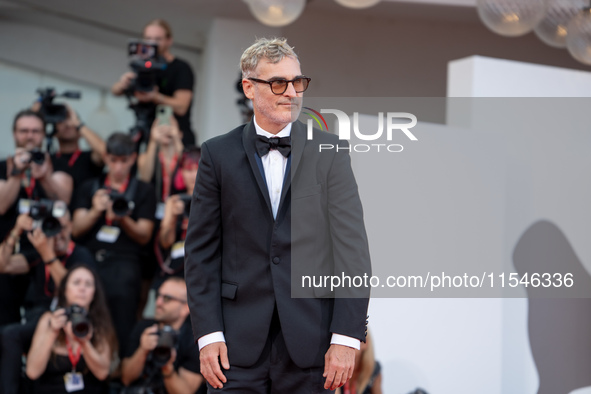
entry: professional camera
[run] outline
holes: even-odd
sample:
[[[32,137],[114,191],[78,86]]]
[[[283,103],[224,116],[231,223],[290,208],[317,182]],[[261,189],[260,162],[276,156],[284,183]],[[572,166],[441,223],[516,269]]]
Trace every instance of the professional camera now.
[[[61,231],[62,227],[59,218],[63,217],[66,213],[67,207],[63,201],[54,201],[46,199],[42,199],[38,201],[30,201],[29,214],[33,220],[33,228],[40,228],[47,237],[51,237],[56,235]]]
[[[112,209],[114,214],[120,217],[127,216],[134,209],[135,205],[134,201],[128,200],[125,195],[116,191],[110,191],[109,195],[112,202]]]
[[[33,162],[39,165],[43,164],[45,160],[45,153],[39,149],[34,149],[30,151],[27,152],[30,154],[29,160],[28,158],[27,163]]]
[[[53,101],[56,97],[64,97],[74,99],[79,99],[82,94],[78,91],[66,91],[61,94],[56,94],[55,90],[52,86],[47,88],[40,88],[36,90],[39,95],[39,100],[41,104],[41,107],[39,111],[47,124],[53,124],[61,122],[67,119],[68,113],[66,106],[62,104],[54,104]]]
[[[190,215],[190,210],[192,198],[192,196],[188,194],[180,194],[179,197],[181,201],[183,201],[185,207],[184,216],[189,217]]]
[[[87,311],[82,307],[78,305],[74,304],[66,309],[66,315],[70,321],[72,326],[72,331],[75,336],[79,338],[86,337],[90,331],[91,327],[91,324],[87,316]]]
[[[165,59],[158,55],[158,43],[151,41],[135,40],[131,40],[128,45],[128,54],[131,60],[129,66],[137,75],[129,88],[133,91],[137,91],[148,92],[153,90],[157,83],[158,78],[162,72],[167,66]]]
[[[171,359],[172,349],[176,347],[177,342],[178,338],[178,332],[168,325],[165,325],[158,333],[159,337],[158,342],[156,348],[152,352],[152,358],[154,362],[158,366],[164,366]]]

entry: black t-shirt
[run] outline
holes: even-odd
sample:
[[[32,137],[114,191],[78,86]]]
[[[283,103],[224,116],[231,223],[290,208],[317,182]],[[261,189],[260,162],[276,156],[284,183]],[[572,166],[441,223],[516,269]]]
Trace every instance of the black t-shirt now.
[[[191,327],[190,319],[187,318],[181,328],[179,334],[176,347],[177,356],[174,364],[174,368],[177,372],[180,367],[192,372],[199,373],[200,369],[199,352],[198,346],[195,343]],[[155,393],[167,393],[164,389],[164,384],[160,368],[155,367],[152,362],[150,353],[148,357],[141,376],[131,386],[141,386],[152,373],[154,374],[151,387],[153,388]],[[136,324],[130,336],[125,348],[124,358],[128,358],[132,356],[140,345],[141,336],[144,330],[157,322],[153,320],[142,320]]]
[[[62,154],[58,153],[51,155],[52,163],[55,171],[62,171],[67,173],[72,177],[74,185],[74,191],[85,181],[92,178],[101,177],[103,170],[103,166],[97,166],[92,160],[92,151],[78,151],[77,159],[75,156],[74,158],[75,153]]]
[[[187,90],[194,91],[195,78],[191,67],[187,62],[175,57],[171,63],[168,63],[166,69],[162,72],[158,81],[159,92],[168,96],[173,96],[174,92],[178,90]],[[183,144],[186,146],[195,145],[195,138],[191,126],[191,115],[192,99],[186,114],[182,116],[174,115],[177,121],[180,129],[183,133]]]
[[[41,307],[47,309],[50,307],[56,288],[55,284],[50,274],[47,279],[46,274],[45,265],[38,254],[24,254],[30,267],[30,281],[24,305],[26,309]],[[73,266],[79,263],[85,264],[94,269],[95,263],[93,255],[84,247],[80,245],[75,245],[70,255],[63,256],[60,260],[66,269],[70,269]],[[57,264],[60,262],[55,262],[52,264]]]
[[[13,227],[19,214],[19,199],[30,199],[37,200],[47,198],[45,192],[37,180],[32,191],[31,196],[28,195],[26,189],[21,186],[18,196],[6,213],[0,216],[0,240],[3,240]],[[7,167],[7,163],[5,160],[0,162],[0,180],[8,180]],[[21,240],[21,242],[29,243],[25,236]],[[0,198],[4,198],[1,195]]]
[[[114,243],[105,242],[97,239],[97,235],[106,224],[105,214],[103,214],[86,234],[75,241],[88,248],[91,252],[95,253],[99,250],[106,250],[121,255],[131,255],[136,256],[142,251],[142,246],[129,237],[125,231],[121,228],[119,235]],[[152,186],[135,178],[136,188],[133,199],[134,203],[134,207],[130,215],[133,220],[143,219],[154,220],[155,206],[156,208],[155,195]],[[74,211],[79,208],[91,209],[92,205],[92,198],[98,187],[103,187],[103,179],[96,178],[84,182],[78,189],[72,208]],[[119,227],[113,222],[112,227]]]

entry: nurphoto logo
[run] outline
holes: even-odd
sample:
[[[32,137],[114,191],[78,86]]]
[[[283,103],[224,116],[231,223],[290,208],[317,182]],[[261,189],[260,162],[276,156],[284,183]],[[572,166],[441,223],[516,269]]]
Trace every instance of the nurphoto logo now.
[[[345,150],[363,153],[372,151],[383,152],[402,152],[403,148],[401,144],[390,143],[396,133],[401,132],[412,141],[418,141],[414,134],[409,130],[418,124],[416,116],[410,113],[402,112],[378,112],[378,130],[372,133],[364,133],[360,130],[359,123],[359,112],[353,112],[353,120],[343,111],[335,109],[321,109],[319,112],[309,107],[304,107],[308,112],[302,112],[310,117],[307,121],[307,140],[313,140],[313,134],[314,122],[323,131],[329,131],[326,120],[321,114],[332,114],[336,116],[338,127],[338,135],[340,140],[351,140],[352,131],[357,139],[364,141],[375,141],[375,143],[370,143],[353,144],[346,147],[330,144],[319,144],[319,151],[328,150]],[[383,136],[385,128],[386,132],[385,139]],[[378,143],[383,140],[385,143]],[[399,120],[403,120],[402,124]]]

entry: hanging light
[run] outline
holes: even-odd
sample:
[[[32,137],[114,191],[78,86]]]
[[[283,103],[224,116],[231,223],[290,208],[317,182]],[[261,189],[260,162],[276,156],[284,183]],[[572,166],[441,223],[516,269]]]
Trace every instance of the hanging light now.
[[[547,0],[477,0],[477,8],[479,16],[482,21],[489,29],[498,34],[505,36],[520,36],[532,31],[537,24],[544,18],[547,8]]]
[[[275,27],[280,27],[285,26],[293,22],[300,16],[304,9],[306,1],[304,0],[244,0],[248,5],[252,14],[262,23],[268,26]]]
[[[587,4],[587,0],[551,0],[546,16],[535,28],[534,31],[539,38],[545,43],[556,48],[566,48],[567,26],[570,20]]]
[[[566,38],[567,46],[569,52],[575,59],[584,64],[591,65],[591,8],[587,7],[579,11],[570,21],[567,26],[568,34]]]
[[[345,7],[357,9],[372,7],[373,6],[380,2],[382,0],[335,0],[337,3]]]

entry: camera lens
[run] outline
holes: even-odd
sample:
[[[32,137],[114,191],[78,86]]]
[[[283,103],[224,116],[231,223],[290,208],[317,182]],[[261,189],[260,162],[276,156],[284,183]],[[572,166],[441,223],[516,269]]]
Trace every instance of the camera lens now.
[[[38,150],[34,150],[29,152],[31,156],[31,161],[39,165],[41,165],[44,163],[45,159],[45,153]]]
[[[49,217],[42,221],[41,228],[44,234],[48,237],[52,237],[60,233],[62,227],[59,221],[59,220],[54,217]]]
[[[114,198],[112,208],[114,213],[118,216],[126,216],[129,210],[129,206],[127,200],[124,198]]]

